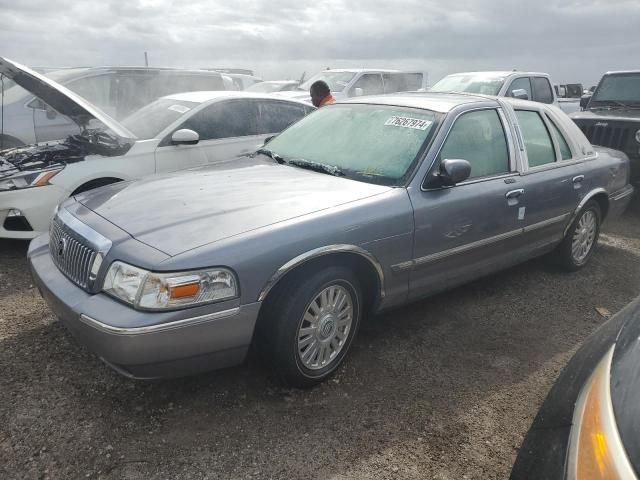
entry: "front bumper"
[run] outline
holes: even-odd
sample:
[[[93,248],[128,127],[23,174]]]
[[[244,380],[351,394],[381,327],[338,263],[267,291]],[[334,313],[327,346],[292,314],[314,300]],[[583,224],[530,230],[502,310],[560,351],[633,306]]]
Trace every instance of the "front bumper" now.
[[[48,250],[48,234],[31,241],[28,254],[30,268],[35,282],[50,307],[79,342],[85,345],[107,363],[121,373],[134,378],[156,378],[182,376],[241,363],[247,354],[261,303],[242,305],[226,302],[191,309],[169,312],[143,312],[135,310],[103,294],[89,294],[68,280],[57,268],[52,261]]]
[[[31,239],[36,237],[42,233],[47,231],[55,208],[61,201],[68,197],[68,193],[63,189],[56,185],[45,185],[47,186],[0,192],[0,238],[25,239]],[[4,226],[5,221],[8,214],[11,209],[20,210],[27,221],[32,226],[33,231],[25,231],[7,230]]]

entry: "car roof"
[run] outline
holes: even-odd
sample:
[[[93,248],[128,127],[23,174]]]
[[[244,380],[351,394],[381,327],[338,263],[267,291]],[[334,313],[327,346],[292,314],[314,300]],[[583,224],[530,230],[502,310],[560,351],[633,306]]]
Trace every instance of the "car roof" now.
[[[296,80],[267,80],[260,83],[277,84],[287,84],[300,83]]]
[[[196,91],[179,93],[168,95],[161,98],[179,101],[184,101],[198,103],[203,103],[215,100],[228,99],[243,99],[247,98],[260,99],[271,99],[296,103],[308,106],[308,104],[297,100],[265,93],[243,91],[224,90],[220,91]]]
[[[470,72],[460,72],[451,74],[446,76],[463,76],[461,75],[473,76],[490,75],[495,76],[506,77],[514,75],[544,76],[548,76],[548,74],[540,72],[520,71],[474,71]]]
[[[640,70],[636,70],[624,70],[608,71],[604,74],[606,75],[615,74],[633,74],[640,73]]]
[[[322,71],[321,73],[334,72],[347,72],[354,73],[367,72],[396,73],[417,73],[419,72],[407,71],[402,71],[393,69],[363,68],[343,68],[341,69],[331,69]]]
[[[405,92],[395,94],[371,96],[367,97],[360,97],[338,102],[342,103],[373,104],[416,108],[435,111],[442,113],[447,113],[457,106],[466,104],[486,102],[494,102],[497,107],[498,103],[495,97],[474,94],[454,93],[424,92]]]

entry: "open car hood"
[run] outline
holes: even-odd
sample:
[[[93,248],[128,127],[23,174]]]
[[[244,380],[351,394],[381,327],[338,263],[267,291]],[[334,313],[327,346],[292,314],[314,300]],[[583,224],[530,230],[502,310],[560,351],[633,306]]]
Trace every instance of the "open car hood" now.
[[[125,139],[136,139],[135,135],[118,122],[89,102],[56,82],[30,69],[8,59],[0,57],[0,73],[10,79],[23,88],[39,98],[59,113],[69,118],[82,128],[88,127],[92,121],[98,121],[108,128],[113,133]]]

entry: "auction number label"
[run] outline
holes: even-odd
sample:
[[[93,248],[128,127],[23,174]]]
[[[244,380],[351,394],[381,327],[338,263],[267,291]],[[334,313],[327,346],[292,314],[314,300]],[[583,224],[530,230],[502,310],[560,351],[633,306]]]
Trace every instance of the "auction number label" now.
[[[415,129],[418,130],[427,130],[431,125],[433,121],[400,116],[393,116],[386,120],[384,125],[388,126],[392,126]]]

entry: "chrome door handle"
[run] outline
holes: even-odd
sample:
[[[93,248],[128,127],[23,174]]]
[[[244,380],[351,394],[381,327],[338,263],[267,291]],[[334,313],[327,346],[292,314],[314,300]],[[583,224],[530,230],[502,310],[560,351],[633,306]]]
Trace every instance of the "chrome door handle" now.
[[[506,193],[505,197],[508,199],[511,199],[516,198],[524,194],[525,190],[523,189],[514,189],[516,190],[512,190]]]
[[[583,181],[585,177],[584,175],[579,175],[574,177],[573,177],[572,181],[575,185],[575,183],[579,183]]]

